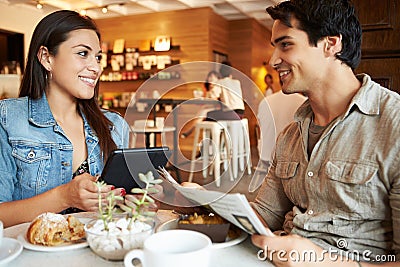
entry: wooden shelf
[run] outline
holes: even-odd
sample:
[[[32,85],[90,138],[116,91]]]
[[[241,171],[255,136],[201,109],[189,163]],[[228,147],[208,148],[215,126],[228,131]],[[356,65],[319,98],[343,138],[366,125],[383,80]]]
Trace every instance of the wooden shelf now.
[[[155,51],[153,46],[151,49],[146,51],[142,51],[137,48],[135,48],[135,51],[129,51],[129,52],[125,49],[123,53],[115,53],[111,50],[108,50],[108,54],[110,55],[114,55],[130,53],[137,53],[146,55],[151,54],[172,53],[170,52],[180,52],[180,45],[171,45],[170,50],[164,51]]]

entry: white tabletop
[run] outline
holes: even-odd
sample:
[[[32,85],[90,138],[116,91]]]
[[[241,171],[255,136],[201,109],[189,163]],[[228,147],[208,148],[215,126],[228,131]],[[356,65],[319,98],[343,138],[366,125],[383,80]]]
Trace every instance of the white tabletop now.
[[[24,267],[28,266],[33,267],[53,266],[62,267],[79,267],[86,266],[84,267],[120,266],[124,266],[123,261],[118,261],[114,262],[105,260],[93,253],[90,248],[84,248],[75,250],[59,252],[40,252],[24,249],[21,254],[7,265],[11,267]],[[249,237],[240,244],[229,247],[214,249],[212,253],[212,258],[210,267],[252,266],[274,266],[267,262],[259,260],[257,257],[258,248],[253,245]],[[27,229],[29,224],[25,223],[4,229],[4,235],[7,237],[16,238]],[[171,211],[165,210],[160,210],[157,214],[157,223],[158,225],[164,222],[175,218]],[[79,213],[78,217],[95,218],[95,213],[86,213]]]

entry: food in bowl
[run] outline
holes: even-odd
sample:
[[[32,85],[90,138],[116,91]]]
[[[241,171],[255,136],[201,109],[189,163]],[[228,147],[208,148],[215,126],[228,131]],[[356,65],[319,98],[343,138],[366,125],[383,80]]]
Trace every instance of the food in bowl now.
[[[211,238],[212,242],[216,243],[225,242],[230,228],[230,223],[218,215],[213,213],[203,214],[199,214],[195,213],[191,215],[182,216],[178,221],[178,229],[181,229],[197,231],[207,235]]]
[[[79,220],[70,214],[66,219],[63,215],[49,212],[38,215],[29,226],[26,234],[26,238],[31,244],[49,246],[55,246],[62,245],[76,241],[81,239],[85,237],[84,224],[79,221]]]

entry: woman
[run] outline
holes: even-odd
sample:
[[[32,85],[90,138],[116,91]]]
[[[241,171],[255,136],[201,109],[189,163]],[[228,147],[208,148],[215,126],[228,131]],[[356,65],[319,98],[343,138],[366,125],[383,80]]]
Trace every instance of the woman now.
[[[213,95],[213,90],[215,83],[216,82],[221,78],[220,74],[217,71],[213,70],[209,72],[206,78],[206,80],[204,84],[205,92],[205,96],[209,98],[216,99],[218,99],[218,94],[217,96]]]
[[[213,89],[216,81],[220,80],[220,75],[217,71],[213,70],[207,74],[206,79],[204,83],[204,90],[203,91],[206,98],[210,98],[213,99],[218,100],[219,93],[216,94],[214,90]],[[203,121],[203,120],[206,116],[207,112],[214,109],[213,107],[205,106],[203,106],[197,114],[196,114],[194,119],[190,122],[190,126],[189,130],[181,134],[181,138],[186,138],[193,133],[194,130],[197,123]],[[189,124],[185,126],[188,127]]]
[[[264,95],[266,97],[275,93],[276,90],[275,90],[273,82],[273,78],[271,74],[267,73],[264,78],[264,82],[265,82],[267,87],[266,88]]]
[[[245,107],[242,95],[242,90],[240,81],[232,77],[232,69],[231,64],[228,60],[221,63],[220,70],[220,74],[222,78],[218,80],[212,90],[214,95],[219,98],[224,107],[219,110],[214,110],[207,113],[206,119],[207,121],[230,120],[241,120],[244,116],[244,111]]]
[[[101,173],[106,158],[113,149],[127,147],[129,139],[128,131],[129,127],[122,117],[114,113],[100,110],[97,104],[99,85],[101,52],[99,31],[92,20],[73,11],[57,11],[43,18],[34,31],[29,49],[26,69],[22,81],[19,98],[0,101],[0,111],[1,115],[0,128],[0,218],[4,223],[5,227],[29,221],[44,212],[62,212],[71,207],[89,211],[96,211],[98,193],[94,182],[97,174]],[[102,190],[103,196],[113,189],[116,195],[125,195],[124,190],[108,185]]]

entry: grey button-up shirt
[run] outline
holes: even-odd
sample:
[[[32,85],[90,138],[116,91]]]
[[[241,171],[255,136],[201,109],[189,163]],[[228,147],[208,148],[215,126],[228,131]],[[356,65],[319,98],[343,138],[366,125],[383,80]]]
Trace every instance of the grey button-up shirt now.
[[[308,101],[299,108],[295,116],[295,122],[287,127],[278,138],[274,160],[270,170],[253,206],[264,219],[272,230],[283,229],[310,239],[324,249],[341,248],[345,251],[363,252],[369,250],[371,259],[377,259],[382,255],[395,255],[400,261],[400,95],[384,88],[374,82],[366,75],[359,75],[362,86],[351,102],[346,112],[333,121],[326,129],[308,158],[307,151],[309,126],[313,114]]]

